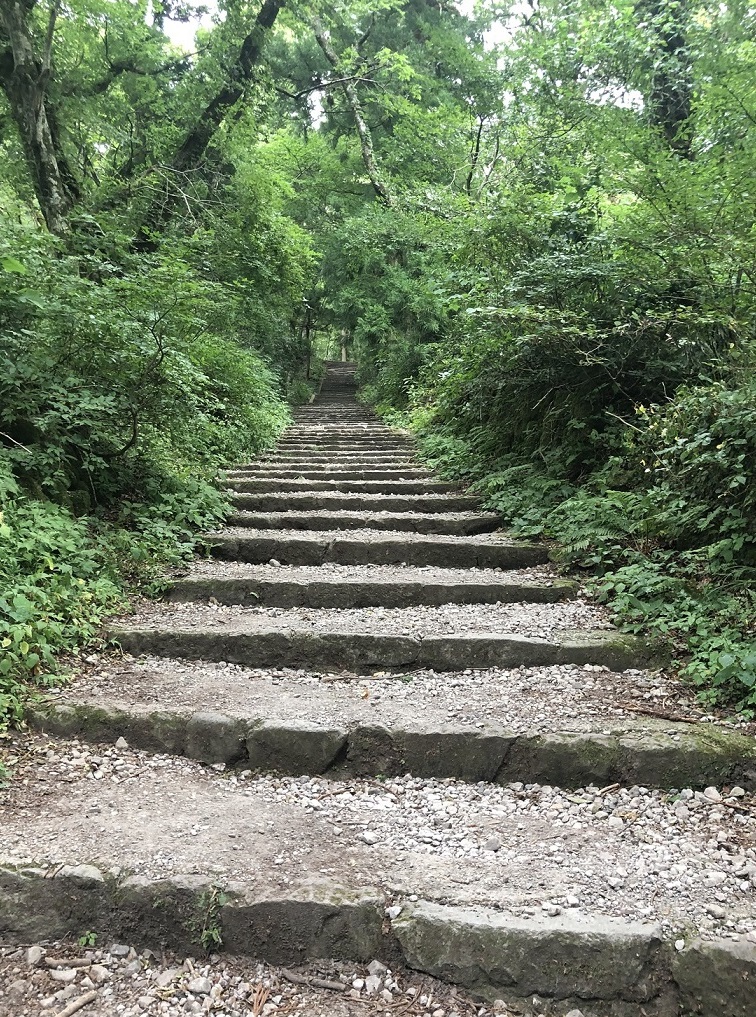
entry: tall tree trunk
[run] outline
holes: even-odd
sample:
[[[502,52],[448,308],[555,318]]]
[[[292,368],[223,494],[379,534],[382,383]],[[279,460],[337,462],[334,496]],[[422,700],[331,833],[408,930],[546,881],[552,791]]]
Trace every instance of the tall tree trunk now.
[[[51,70],[51,52],[57,9],[55,4],[51,11],[44,52],[40,57],[36,52],[28,18],[32,4],[24,4],[16,0],[0,0],[0,18],[7,42],[0,56],[0,84],[5,94],[23,145],[36,196],[48,227],[54,234],[65,234],[68,230],[68,214],[80,197],[79,186],[60,145],[55,113],[47,93]]]
[[[370,129],[366,121],[358,93],[353,80],[346,78],[340,84],[354,119],[359,139],[363,162],[374,190],[379,199],[389,206],[393,203],[391,192],[384,181],[377,162]],[[318,43],[325,56],[334,69],[338,69],[339,59],[331,43],[329,36],[321,21],[314,18],[311,23]]]
[[[689,121],[691,116],[693,92],[691,60],[687,44],[687,5],[685,0],[674,7],[663,0],[643,0],[639,6],[641,13],[648,21],[653,30],[656,44],[656,51],[654,55],[649,105],[651,121],[664,137],[671,150],[684,158],[692,158],[691,135]]]
[[[243,96],[245,87],[252,78],[261,60],[264,43],[286,0],[265,0],[255,20],[253,27],[242,43],[238,58],[228,80],[200,113],[170,161],[168,169],[179,175],[189,173],[198,168],[214,135],[231,109]],[[153,250],[156,246],[155,234],[160,232],[171,217],[176,207],[182,199],[179,185],[153,203],[133,244],[137,250],[146,251]]]
[[[218,93],[204,109],[182,143],[171,162],[172,169],[183,172],[196,168],[214,134],[223,121],[227,113],[243,95],[245,86],[252,78],[255,70],[261,60],[264,43],[280,11],[285,5],[285,0],[265,0],[250,32],[244,40],[230,80]]]

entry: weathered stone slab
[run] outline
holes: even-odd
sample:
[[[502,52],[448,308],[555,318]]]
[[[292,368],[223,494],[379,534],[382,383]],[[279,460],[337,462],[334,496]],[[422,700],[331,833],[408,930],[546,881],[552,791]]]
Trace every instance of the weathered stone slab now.
[[[333,490],[356,493],[417,494],[426,494],[450,492],[458,489],[456,485],[439,481],[421,480],[403,480],[383,481],[377,480],[355,481],[344,481],[336,479],[320,480],[289,480],[256,479],[252,480],[228,480],[228,488],[240,493],[293,492],[299,491],[312,492],[323,490]]]
[[[549,919],[525,919],[494,912],[421,902],[406,909],[392,924],[407,963],[414,968],[466,988],[488,1000],[499,998],[516,1003],[537,996],[560,1001],[652,1001],[665,990],[666,958],[659,927],[601,917],[580,920],[565,916]]]
[[[315,723],[292,720],[285,723],[265,720],[260,720],[249,725],[246,740],[246,765],[253,769],[277,771],[286,774],[324,774],[332,768],[347,742],[347,731],[324,727]]]
[[[594,732],[554,732],[550,734],[515,734],[502,726],[487,725],[486,731],[476,731],[435,720],[421,726],[394,726],[365,719],[326,726],[314,716],[280,720],[250,712],[236,715],[175,710],[154,712],[134,707],[130,710],[78,703],[36,707],[26,717],[32,726],[56,734],[86,738],[89,742],[112,743],[124,736],[133,747],[182,755],[209,763],[220,762],[292,774],[327,774],[334,777],[412,774],[417,776],[478,781],[542,783],[568,787],[619,783],[658,787],[700,787],[736,783],[747,788],[755,787],[756,752],[752,739],[732,732],[717,732],[705,727],[685,737],[678,724],[672,733],[639,729],[616,736]]]
[[[360,529],[403,531],[415,533],[463,536],[492,532],[499,527],[499,517],[489,513],[472,513],[463,517],[456,515],[449,516],[442,513],[423,514],[419,513],[377,513],[346,514],[342,512],[331,512],[323,514],[289,512],[273,513],[242,513],[230,515],[226,524],[232,527],[247,527],[258,530],[297,529],[309,531]]]
[[[470,511],[479,506],[480,499],[466,495],[443,495],[430,498],[410,495],[366,495],[332,492],[316,494],[300,493],[278,494],[274,493],[252,494],[231,494],[231,501],[240,510],[283,512],[294,510],[373,511],[386,511],[436,513]]]
[[[673,963],[673,976],[679,988],[682,1010],[685,1014],[698,1015],[705,1017],[752,1017],[756,1010],[756,943],[742,940],[738,942],[726,941],[709,942],[698,940],[675,957]]]
[[[408,540],[388,535],[366,539],[357,535],[333,539],[319,534],[288,536],[277,535],[271,531],[236,531],[208,536],[207,541],[214,556],[226,560],[263,564],[274,558],[284,564],[297,565],[310,565],[330,562],[344,565],[375,564],[435,565],[444,567],[517,569],[547,563],[548,553],[544,546],[530,543],[486,539],[482,537],[467,539],[435,539],[431,536],[423,536]]]
[[[299,630],[246,630],[240,627],[220,630],[157,628],[121,628],[113,630],[113,636],[128,653],[238,663],[261,668],[305,668],[315,670],[345,670],[359,675],[377,671],[398,672],[406,668],[428,668],[437,671],[453,671],[466,668],[509,667],[591,662],[605,665],[615,670],[645,666],[653,661],[653,653],[643,640],[600,633],[586,633],[582,643],[576,639],[552,641],[516,635],[487,634],[421,638],[370,633],[315,633]]]
[[[375,891],[345,888],[326,881],[304,883],[289,892],[256,893],[221,879],[216,884],[206,876],[177,875],[168,879],[152,880],[138,875],[121,879],[107,876],[92,865],[62,866],[51,879],[43,871],[0,869],[0,935],[11,941],[35,941],[94,933],[106,940],[126,941],[131,944],[198,956],[203,947],[202,936],[211,926],[226,950],[270,963],[292,965],[319,958],[340,958],[364,962],[382,954],[383,900]]]
[[[438,606],[450,603],[462,604],[473,603],[484,604],[522,602],[553,603],[576,596],[577,584],[567,580],[557,580],[548,585],[525,581],[509,582],[503,574],[501,582],[451,582],[447,584],[435,582],[391,581],[377,579],[369,581],[300,581],[284,578],[279,581],[216,577],[193,577],[176,580],[165,595],[168,602],[185,602],[213,598],[221,604],[287,607],[352,608],[379,606],[398,608],[421,605]]]

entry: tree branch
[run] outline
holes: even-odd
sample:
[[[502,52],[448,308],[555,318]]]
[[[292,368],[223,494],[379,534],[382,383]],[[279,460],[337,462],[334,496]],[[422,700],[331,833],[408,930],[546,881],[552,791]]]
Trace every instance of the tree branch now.
[[[382,177],[375,155],[371,132],[366,120],[353,78],[345,78],[341,83],[341,88],[353,115],[359,139],[363,162],[377,197],[389,207],[393,204],[391,192]],[[321,21],[316,18],[311,22],[316,39],[331,66],[338,71],[339,65],[339,58],[332,45],[328,34]]]

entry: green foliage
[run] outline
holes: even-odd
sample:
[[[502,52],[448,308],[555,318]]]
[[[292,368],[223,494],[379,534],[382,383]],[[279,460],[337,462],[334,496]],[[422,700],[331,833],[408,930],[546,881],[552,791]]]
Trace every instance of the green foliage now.
[[[66,509],[50,504],[23,498],[13,484],[6,484],[0,518],[0,727],[4,720],[21,721],[26,690],[30,685],[45,686],[52,682],[57,671],[56,655],[92,641],[97,634],[104,610],[114,609],[122,600],[118,586],[105,569],[103,559],[83,522],[74,519]]]
[[[221,921],[221,910],[229,902],[230,897],[220,886],[212,885],[202,893],[197,902],[196,915],[191,923],[191,931],[201,946],[207,951],[216,950],[223,944]]]
[[[680,391],[671,403],[639,410],[646,423],[640,448],[653,486],[660,524],[668,538],[676,547],[685,548],[708,545],[711,558],[727,563],[756,564],[755,554],[756,486],[753,481],[756,461],[756,383],[749,372],[742,385],[715,384]]]

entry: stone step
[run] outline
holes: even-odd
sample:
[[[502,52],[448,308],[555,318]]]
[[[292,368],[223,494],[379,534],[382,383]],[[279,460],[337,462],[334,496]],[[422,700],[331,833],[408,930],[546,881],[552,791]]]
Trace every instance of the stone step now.
[[[383,607],[399,608],[423,605],[530,602],[549,603],[563,600],[576,595],[576,584],[568,580],[531,571],[508,571],[417,568],[396,566],[353,566],[279,567],[268,565],[251,566],[233,562],[202,562],[195,565],[191,574],[173,581],[165,596],[168,602],[211,600],[228,605],[284,607],[342,608]]]
[[[726,784],[756,790],[756,739],[712,724],[638,717],[631,708],[645,705],[637,690],[639,674],[600,672],[577,717],[567,716],[575,702],[568,693],[587,672],[577,668],[530,669],[526,672],[492,670],[476,677],[461,672],[447,678],[434,673],[416,674],[406,686],[390,678],[321,680],[320,676],[219,665],[147,658],[124,666],[119,662],[35,708],[31,718],[34,726],[59,736],[112,745],[122,736],[135,748],[188,757],[202,762],[291,775],[325,775],[341,780],[382,775],[505,785],[516,782],[574,788],[612,785],[699,789]]]
[[[498,668],[576,663],[602,665],[615,669],[648,666],[658,661],[643,640],[602,630],[565,632],[550,640],[501,632],[418,636],[386,635],[373,631],[314,633],[304,622],[298,624],[287,615],[284,627],[272,624],[275,619],[264,618],[266,628],[259,619],[242,619],[219,628],[203,628],[200,622],[183,627],[164,619],[152,627],[126,626],[114,628],[111,634],[126,653],[243,664],[264,668],[287,667],[369,674],[379,671],[400,673],[421,668],[442,672],[467,668]]]
[[[226,474],[227,478],[234,481],[238,480],[255,479],[296,480],[301,478],[319,480],[324,479],[342,481],[361,480],[418,480],[434,477],[427,469],[421,468],[406,469],[401,467],[371,470],[359,469],[353,470],[341,468],[337,465],[323,466],[319,469],[286,469],[266,463],[251,467],[230,471]]]
[[[307,438],[289,437],[282,436],[281,441],[308,448],[312,446],[326,442],[351,448],[357,454],[371,454],[377,450],[382,455],[380,446],[387,444],[392,447],[388,451],[395,450],[394,446],[398,446],[403,454],[415,454],[415,448],[413,444],[395,437],[376,436],[375,438],[355,440],[348,438],[332,437],[326,433],[321,435],[311,435]]]
[[[384,455],[371,455],[355,453],[335,454],[324,452],[291,452],[289,453],[273,453],[257,461],[258,465],[275,466],[284,469],[294,469],[306,467],[313,469],[327,469],[331,467],[340,469],[359,470],[368,467],[378,469],[407,468],[416,465],[416,459],[410,454],[388,453]],[[247,466],[240,466],[244,470]]]
[[[457,485],[445,482],[422,480],[367,481],[311,480],[275,480],[255,479],[253,480],[235,480],[228,483],[229,488],[238,493],[253,493],[342,491],[347,493],[380,494],[432,494],[458,491]]]
[[[343,438],[324,436],[323,437],[297,438],[281,438],[276,448],[294,451],[319,450],[350,451],[357,452],[364,451],[380,453],[389,453],[393,452],[414,453],[414,446],[409,442],[394,438],[362,436],[349,438]]]
[[[374,513],[355,511],[314,513],[290,511],[277,513],[263,512],[252,513],[244,512],[232,514],[226,522],[230,527],[247,527],[260,530],[268,529],[335,530],[368,528],[374,530],[404,531],[417,533],[462,536],[488,533],[496,530],[500,524],[500,517],[493,513],[446,514],[442,513]]]
[[[298,510],[303,511],[334,510],[412,512],[468,512],[480,507],[480,499],[469,495],[439,495],[427,496],[405,495],[372,495],[337,492],[318,494],[291,492],[282,494],[269,493],[257,494],[231,494],[231,501],[240,510],[276,512]]]
[[[102,748],[95,772],[78,745],[37,735],[33,751],[23,752],[25,795],[44,803],[44,809],[8,809],[0,829],[0,909],[4,939],[13,943],[96,935],[102,944],[125,943],[199,957],[206,932],[230,954],[291,966],[315,959],[381,960],[394,967],[396,962],[448,981],[490,1001],[499,999],[518,1012],[532,1012],[533,996],[546,1000],[553,1014],[575,1008],[592,1015],[667,1017],[678,1013],[747,1017],[752,1013],[756,945],[742,935],[734,942],[723,922],[711,919],[706,909],[713,903],[741,928],[749,927],[751,909],[725,863],[704,838],[716,845],[718,830],[733,844],[751,829],[725,808],[710,817],[704,805],[682,827],[688,838],[680,841],[679,805],[654,792],[639,796],[644,836],[635,836],[630,818],[617,828],[591,810],[599,788],[592,789],[585,805],[573,806],[568,795],[551,795],[563,812],[574,809],[581,829],[551,819],[541,790],[498,787],[469,799],[465,786],[432,782],[298,780],[227,776],[183,759],[153,759],[130,749]],[[687,897],[669,886],[668,859],[685,864],[694,890]],[[700,861],[727,868],[715,902]],[[432,805],[453,808],[460,839],[449,836]],[[64,776],[50,795],[48,752],[55,753]],[[623,796],[610,792],[598,802],[623,807]],[[643,877],[632,881],[608,873],[637,871],[640,862]],[[117,773],[118,787],[106,780]]]
[[[380,425],[372,415],[352,410],[346,404],[340,405],[335,404],[330,407],[313,405],[299,408],[292,414],[293,421],[300,423],[311,420],[318,423],[349,423],[353,422]]]
[[[375,465],[404,466],[415,461],[414,455],[411,451],[401,452],[376,452],[347,451],[343,452],[306,450],[284,452],[277,449],[256,461],[260,463],[290,463],[297,466],[301,463],[310,463],[314,466],[327,466],[333,463],[341,463],[355,467]]]
[[[368,439],[375,441],[399,442],[409,447],[414,447],[414,443],[410,436],[386,429],[379,429],[368,427],[355,427],[348,429],[312,426],[300,429],[290,428],[281,435],[281,440],[300,441],[306,443],[323,440],[348,443],[354,441],[364,441]]]
[[[300,440],[309,441],[321,438],[328,438],[339,441],[362,440],[370,438],[394,441],[403,441],[409,444],[414,442],[410,435],[392,429],[364,423],[352,423],[347,426],[340,424],[321,424],[313,423],[305,426],[293,426],[284,431],[281,437],[293,440]]]
[[[394,429],[375,421],[351,422],[347,425],[336,422],[325,422],[319,423],[314,420],[300,425],[294,424],[289,426],[284,433],[289,436],[309,437],[313,434],[332,434],[347,437],[357,434],[379,434],[390,437],[403,437],[411,440],[411,435],[407,432]]]
[[[383,531],[362,530],[359,534],[337,531],[308,532],[304,531],[257,531],[238,528],[208,535],[205,539],[215,557],[232,561],[264,563],[274,559],[288,565],[315,565],[326,563],[349,565],[375,564],[386,565],[438,566],[456,568],[525,568],[546,563],[548,559],[547,549],[542,545],[488,537],[423,536],[407,532],[393,536]]]

